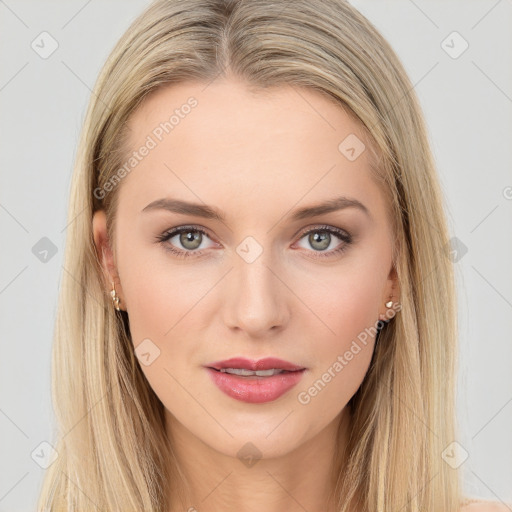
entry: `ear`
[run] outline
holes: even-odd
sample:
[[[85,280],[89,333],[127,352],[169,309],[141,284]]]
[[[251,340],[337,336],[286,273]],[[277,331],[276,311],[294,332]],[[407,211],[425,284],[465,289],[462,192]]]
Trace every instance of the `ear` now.
[[[106,218],[105,210],[98,210],[93,214],[92,227],[94,242],[97,256],[103,271],[104,285],[109,295],[112,288],[112,283],[115,282],[116,292],[121,300],[120,306],[123,311],[124,297],[121,285],[115,264],[113,252],[108,238]]]
[[[395,266],[393,264],[388,275],[387,285],[384,290],[384,294],[381,299],[381,306],[379,310],[379,319],[386,321],[393,317],[389,315],[394,311],[396,311],[397,305],[400,301],[400,286]],[[390,301],[394,302],[391,307],[387,307],[385,304]]]

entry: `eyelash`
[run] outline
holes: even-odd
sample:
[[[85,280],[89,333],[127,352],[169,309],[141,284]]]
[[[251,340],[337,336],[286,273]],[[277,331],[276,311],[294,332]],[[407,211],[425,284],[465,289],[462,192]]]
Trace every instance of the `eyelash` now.
[[[183,251],[176,248],[166,242],[175,236],[185,232],[199,232],[207,236],[209,235],[205,230],[197,226],[184,226],[171,229],[156,237],[157,242],[164,244],[166,250],[172,253],[179,258],[183,258],[200,256],[203,252],[195,250]],[[327,258],[335,255],[339,255],[345,251],[352,242],[352,237],[346,232],[334,227],[325,225],[321,225],[305,231],[301,233],[299,240],[310,233],[319,232],[327,232],[334,235],[344,242],[338,248],[328,252],[320,251],[312,251],[317,253],[316,258]]]

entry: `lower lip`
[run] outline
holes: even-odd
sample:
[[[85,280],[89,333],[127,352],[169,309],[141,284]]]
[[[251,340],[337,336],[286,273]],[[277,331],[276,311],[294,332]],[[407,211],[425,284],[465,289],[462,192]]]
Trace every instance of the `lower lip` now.
[[[290,372],[286,372],[268,377],[245,377],[218,371],[211,368],[206,368],[212,379],[219,389],[229,396],[237,400],[249,403],[263,403],[273,401],[281,396],[297,384],[301,378],[306,369]]]

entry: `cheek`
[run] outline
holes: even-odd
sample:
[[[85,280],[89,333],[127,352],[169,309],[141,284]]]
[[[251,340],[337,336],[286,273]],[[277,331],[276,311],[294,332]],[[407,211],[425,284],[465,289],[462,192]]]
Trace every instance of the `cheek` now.
[[[337,269],[324,269],[325,273],[322,279],[322,273],[318,273],[314,281],[310,282],[303,290],[304,301],[316,314],[317,321],[322,329],[324,339],[333,341],[330,345],[343,346],[362,332],[376,326],[379,318],[379,310],[383,286],[381,269],[375,266],[367,265],[348,265],[342,265]]]
[[[182,320],[188,321],[189,316],[194,316],[194,306],[206,291],[206,285],[200,273],[191,270],[192,266],[186,263],[179,265],[167,255],[163,247],[156,243],[148,242],[142,242],[137,239],[130,240],[129,235],[120,238],[119,267],[124,294],[129,304],[130,327],[135,345],[143,338],[153,336],[163,341],[172,335],[173,331],[180,329]]]
[[[131,336],[141,369],[148,381],[151,388],[168,409],[182,408],[186,409],[191,397],[181,388],[192,389],[187,379],[190,368],[197,365],[198,340],[201,340],[200,331],[204,329],[198,317],[201,309],[201,299],[208,291],[207,283],[198,279],[198,274],[187,271],[185,266],[180,267],[172,266],[155,250],[155,257],[150,251],[133,249],[122,253],[124,257],[119,263],[119,269],[122,274],[123,291],[129,304],[129,319]],[[200,411],[193,410],[200,422]]]
[[[168,386],[172,379],[167,370],[173,375],[198,365],[198,357],[209,317],[205,312],[204,306],[207,302],[208,294],[214,287],[218,277],[207,269],[198,272],[197,266],[186,262],[182,265],[178,264],[160,248],[146,249],[140,243],[127,237],[123,239],[124,249],[120,251],[119,270],[122,277],[123,291],[129,305],[130,330],[135,351],[141,361],[139,352],[148,348],[150,353],[154,351],[158,356],[150,366],[140,365],[157,393],[161,386]]]
[[[383,274],[375,255],[369,254],[367,259],[359,259],[357,263],[346,260],[335,272],[333,268],[323,269],[324,273],[317,274],[316,279],[303,288],[304,301],[317,315],[307,315],[307,324],[302,327],[307,332],[317,332],[314,354],[315,360],[311,377],[301,388],[303,395],[298,397],[299,402],[303,404],[316,402],[314,408],[320,415],[331,414],[346,404],[357,390],[365,377],[372,357],[378,317],[379,302],[382,294]]]

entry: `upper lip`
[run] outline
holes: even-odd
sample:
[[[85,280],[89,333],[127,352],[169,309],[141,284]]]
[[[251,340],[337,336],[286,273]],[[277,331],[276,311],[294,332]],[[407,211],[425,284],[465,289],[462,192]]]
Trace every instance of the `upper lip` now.
[[[253,370],[251,371],[274,369],[280,369],[290,371],[295,371],[304,369],[304,367],[300,366],[284,360],[272,357],[264,358],[257,361],[239,357],[229,359],[210,363],[205,366],[219,370],[222,368],[231,368]]]

